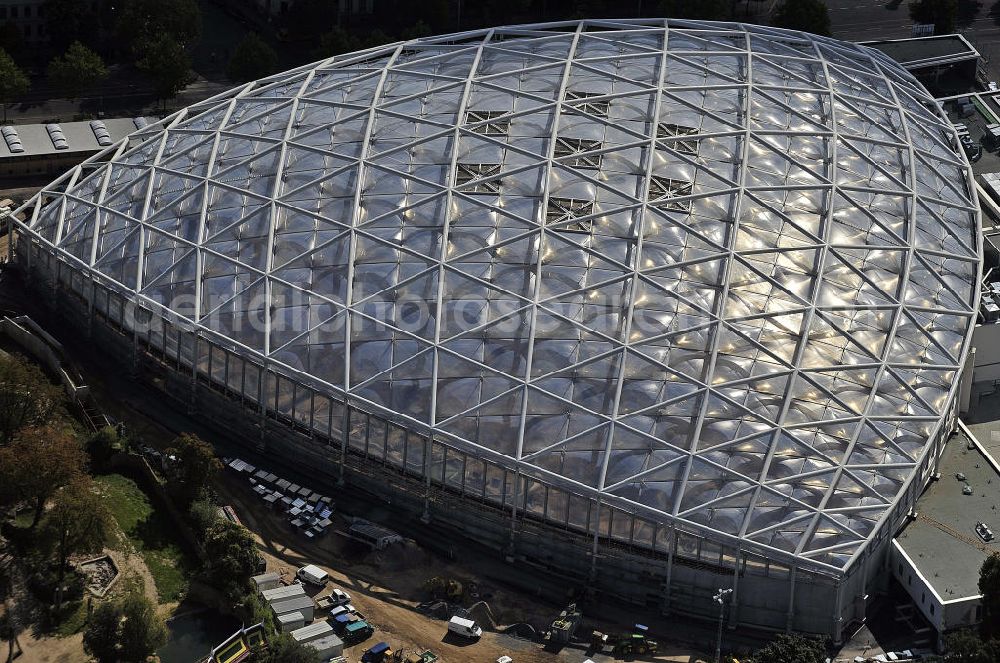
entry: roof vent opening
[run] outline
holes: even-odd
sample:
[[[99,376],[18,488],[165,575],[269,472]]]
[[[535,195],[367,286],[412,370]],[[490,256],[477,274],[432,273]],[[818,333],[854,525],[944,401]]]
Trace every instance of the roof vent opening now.
[[[552,229],[568,232],[581,233],[593,233],[593,218],[581,219],[581,217],[588,217],[594,214],[594,202],[589,200],[582,200],[567,198],[550,197],[547,204],[545,226],[558,226]]]
[[[112,144],[111,136],[104,122],[99,120],[90,121],[90,126],[100,146],[108,146]]]
[[[648,197],[651,204],[669,211],[689,212],[691,208],[691,200],[673,200],[692,195],[692,182],[659,176],[651,176]]]
[[[69,148],[68,142],[59,124],[52,123],[45,126],[47,132],[53,145],[56,150],[64,150]]]
[[[557,137],[555,140],[554,157],[561,160],[563,164],[574,167],[600,169],[602,161],[603,154],[585,154],[600,149],[602,145],[601,141]]]
[[[505,117],[509,112],[497,110],[470,110],[466,112],[465,124],[470,125],[478,125],[468,127],[469,131],[489,136],[508,136],[510,125],[510,117]]]
[[[5,141],[10,152],[16,154],[25,152],[22,144],[17,130],[12,126],[3,126],[0,131]]]
[[[502,181],[497,177],[500,173],[501,168],[500,164],[464,164],[458,163],[456,173],[456,186],[462,187],[464,192],[473,193],[499,194]]]
[[[695,139],[684,139],[681,137],[694,135],[698,133],[697,129],[692,127],[670,123],[661,122],[657,124],[657,139],[668,141],[668,146],[680,153],[689,154],[696,154],[698,150],[698,141]]]
[[[607,118],[609,114],[610,101],[606,100],[590,101],[588,100],[605,95],[595,93],[579,92],[566,90],[564,100],[568,103],[573,103],[569,108],[574,108],[598,117]]]

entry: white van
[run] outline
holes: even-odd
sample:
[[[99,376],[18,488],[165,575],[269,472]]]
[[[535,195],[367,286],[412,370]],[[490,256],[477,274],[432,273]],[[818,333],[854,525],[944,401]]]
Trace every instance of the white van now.
[[[304,582],[319,586],[324,588],[329,578],[329,574],[315,565],[309,564],[299,569],[295,575]]]
[[[483,632],[481,628],[477,625],[475,621],[457,616],[453,616],[449,621],[448,626],[448,631],[467,638],[477,638],[481,637]]]

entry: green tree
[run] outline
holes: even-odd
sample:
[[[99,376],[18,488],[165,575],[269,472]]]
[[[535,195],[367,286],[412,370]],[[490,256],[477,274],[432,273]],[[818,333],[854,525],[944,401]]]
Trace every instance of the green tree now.
[[[980,638],[973,629],[963,629],[946,635],[944,639],[944,646],[946,653],[940,660],[946,663],[995,663],[1000,660],[1000,641],[994,640],[985,640]]]
[[[83,643],[85,651],[100,663],[113,663],[117,662],[118,644],[118,636],[121,619],[121,613],[118,605],[114,602],[103,602],[96,607],[88,619],[83,635]]]
[[[18,58],[23,54],[24,46],[24,38],[21,30],[13,21],[6,21],[0,28],[0,48],[6,51],[13,57]]]
[[[168,487],[175,499],[186,508],[194,501],[204,497],[210,485],[222,468],[222,464],[215,455],[213,447],[202,440],[196,434],[184,433],[173,440],[167,453],[176,457],[177,461],[168,478]]]
[[[100,663],[142,663],[166,642],[166,628],[162,619],[158,616],[155,606],[135,588],[117,601],[102,603],[90,617],[83,635],[84,649]]]
[[[46,0],[45,6],[46,33],[52,46],[58,52],[64,51],[75,41],[80,41],[91,46],[97,46],[100,40],[100,12],[104,7],[95,13],[92,0]]]
[[[108,78],[108,71],[101,57],[78,41],[74,41],[69,47],[63,56],[54,58],[50,62],[47,69],[47,76],[52,83],[65,92],[69,99],[76,99],[86,90],[91,89]]]
[[[119,655],[122,663],[142,663],[166,642],[167,634],[165,623],[156,612],[156,606],[137,590],[126,595],[122,601],[121,610],[123,618],[119,636]]]
[[[53,504],[44,521],[44,528],[54,543],[58,562],[59,581],[57,586],[62,586],[69,556],[76,553],[100,551],[112,530],[112,516],[103,500],[97,493],[89,476],[80,475],[54,495]]]
[[[192,80],[191,61],[183,46],[168,34],[164,33],[151,39],[141,50],[137,65],[152,81],[157,98],[165,100],[173,97]]]
[[[52,418],[62,400],[62,393],[59,387],[50,383],[44,373],[35,365],[18,356],[14,355],[0,358],[0,447],[7,445],[21,429],[28,427],[44,425]],[[7,76],[0,73],[0,100],[5,103],[10,97],[2,97],[4,86],[8,84]],[[3,61],[6,55],[0,50],[0,71],[4,69]]]
[[[793,29],[826,36],[830,36],[830,21],[828,9],[822,0],[785,0],[775,9],[772,19],[772,24],[777,27]]]
[[[318,59],[355,51],[360,48],[360,41],[354,35],[339,27],[335,27],[319,37],[319,44],[313,51],[313,55]]]
[[[263,562],[255,541],[248,530],[227,520],[219,520],[208,529],[204,537],[204,544],[213,582],[231,599],[236,601],[250,589],[250,577],[258,572]]]
[[[233,82],[242,82],[259,79],[276,72],[278,61],[277,53],[255,33],[248,33],[236,48],[227,66],[227,75]]]
[[[45,503],[59,489],[81,476],[88,459],[68,428],[50,425],[22,431],[14,443],[0,449],[0,503],[10,504],[22,501],[32,501],[35,511],[31,528],[38,524],[44,511]]]
[[[733,5],[732,0],[701,0],[697,2],[691,2],[687,0],[661,0],[656,7],[655,15],[673,18],[682,18],[706,20],[730,20]]]
[[[306,645],[300,643],[287,634],[280,634],[269,639],[267,647],[258,649],[252,652],[250,657],[246,658],[247,663],[321,663],[318,651]]]
[[[97,470],[105,468],[115,453],[121,449],[122,442],[115,428],[111,426],[105,426],[94,433],[88,441],[85,448],[88,455],[89,455],[92,467]]]
[[[117,31],[120,42],[139,49],[145,44],[161,37],[166,36],[183,46],[193,43],[201,32],[201,20],[200,11],[196,0],[119,0],[120,6],[117,12]]]
[[[401,39],[408,40],[431,36],[433,32],[429,25],[422,19],[411,26],[407,27],[401,34]]]
[[[909,6],[910,17],[915,23],[931,24],[935,26],[934,33],[939,35],[954,32],[956,15],[958,6],[957,0],[912,0]]]
[[[1000,554],[994,553],[985,559],[981,567],[978,585],[979,591],[983,595],[982,602],[983,609],[982,620],[980,628],[983,638],[1000,638]]]
[[[825,648],[822,642],[816,639],[794,634],[780,634],[762,648],[754,652],[752,656],[747,659],[748,663],[768,663],[779,660],[783,663],[823,663],[827,656]]]
[[[209,498],[202,498],[194,501],[190,506],[188,512],[188,517],[196,532],[199,536],[205,533],[213,525],[219,520],[218,508]]]

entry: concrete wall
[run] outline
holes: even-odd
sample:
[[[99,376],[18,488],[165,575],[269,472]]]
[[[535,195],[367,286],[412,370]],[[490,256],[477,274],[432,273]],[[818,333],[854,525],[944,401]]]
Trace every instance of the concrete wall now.
[[[980,623],[982,599],[981,595],[969,596],[945,601],[935,590],[919,570],[898,542],[893,541],[890,556],[891,573],[910,596],[922,614],[939,633]]]
[[[975,349],[975,365],[973,375],[973,382],[983,382],[1000,380],[1000,324],[980,324],[974,329],[972,344]]]

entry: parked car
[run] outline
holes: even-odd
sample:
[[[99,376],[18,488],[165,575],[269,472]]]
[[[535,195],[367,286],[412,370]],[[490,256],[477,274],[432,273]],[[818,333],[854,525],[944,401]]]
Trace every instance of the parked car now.
[[[454,616],[449,620],[448,627],[448,631],[467,638],[477,639],[482,636],[483,631],[474,620],[463,618],[458,616]]]
[[[330,608],[330,617],[336,617],[340,615],[351,615],[356,613],[356,610],[353,604],[348,603],[348,604],[341,605]]]
[[[374,631],[373,627],[364,620],[352,622],[343,627],[341,638],[348,647],[365,640],[373,635]]]
[[[376,644],[363,653],[361,659],[362,663],[379,663],[392,657],[393,653],[388,643],[383,641]]]
[[[330,595],[322,597],[316,599],[316,604],[318,608],[326,610],[331,610],[338,607],[350,604],[351,598],[348,593],[338,588],[334,588]]]
[[[987,524],[983,522],[977,522],[975,528],[977,535],[985,542],[990,542],[995,538],[993,532]]]
[[[309,564],[297,570],[296,577],[304,582],[324,588],[329,578],[328,573],[314,565]]]
[[[966,134],[961,136],[960,141],[965,152],[970,162],[976,162],[982,155],[982,146],[973,140],[970,135]]]

